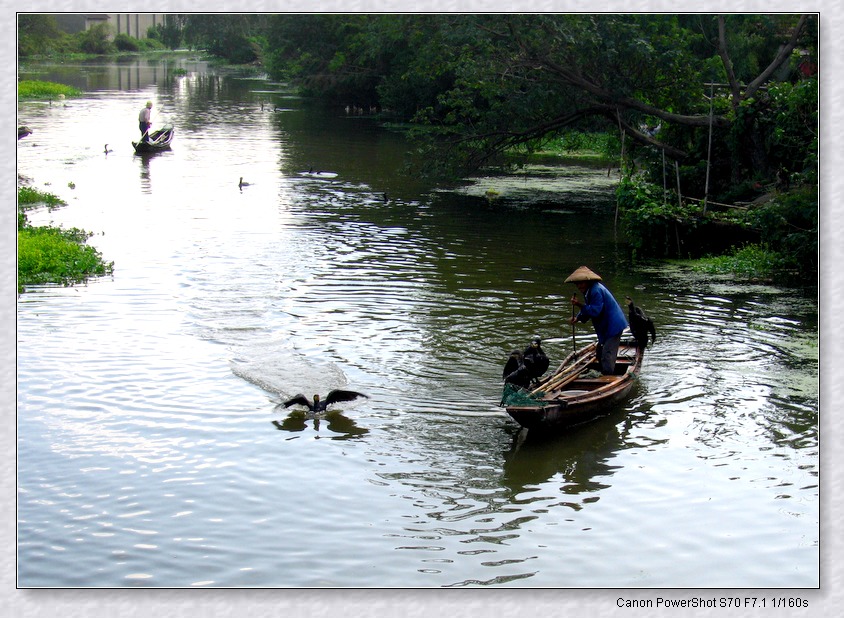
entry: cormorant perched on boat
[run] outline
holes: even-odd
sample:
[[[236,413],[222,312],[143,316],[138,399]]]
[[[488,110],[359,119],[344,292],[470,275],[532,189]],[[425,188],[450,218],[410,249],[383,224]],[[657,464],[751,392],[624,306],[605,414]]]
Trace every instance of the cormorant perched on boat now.
[[[524,361],[523,353],[518,350],[514,350],[511,354],[504,367],[502,374],[505,384],[511,384],[523,388],[528,388],[530,383],[531,375]]]
[[[287,407],[297,404],[305,406],[312,412],[318,413],[326,410],[328,406],[334,403],[353,400],[359,397],[368,397],[367,395],[357,392],[348,390],[334,389],[328,393],[325,399],[321,399],[319,395],[315,394],[313,398],[313,402],[309,401],[304,395],[300,394],[285,402],[282,406]]]
[[[648,344],[648,334],[650,333],[652,344],[656,338],[655,326],[653,322],[644,312],[641,308],[636,306],[630,296],[626,296],[628,307],[628,314],[630,329],[637,343],[637,347],[646,348]]]
[[[535,335],[531,343],[523,353],[524,362],[528,370],[529,375],[532,380],[537,380],[547,371],[550,361],[544,352],[541,347],[541,339],[539,335]]]

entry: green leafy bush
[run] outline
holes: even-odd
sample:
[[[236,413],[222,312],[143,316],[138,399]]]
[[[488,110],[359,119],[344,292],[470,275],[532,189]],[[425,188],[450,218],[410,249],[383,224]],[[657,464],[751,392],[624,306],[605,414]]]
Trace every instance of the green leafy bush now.
[[[140,50],[139,40],[124,33],[122,33],[115,36],[113,42],[118,51],[127,52],[136,52]]]
[[[685,227],[693,226],[697,219],[698,207],[678,206],[675,193],[669,191],[666,195],[662,188],[636,177],[625,177],[619,184],[616,193],[621,219],[621,223],[631,245],[638,254],[658,257],[677,256],[677,224],[682,222]]]
[[[768,246],[776,247],[785,267],[807,278],[815,278],[818,272],[818,194],[816,185],[809,185],[790,192],[781,194],[769,203],[751,210],[748,215],[749,220],[762,231],[762,239]]]
[[[79,51],[90,54],[103,55],[116,52],[116,47],[109,37],[109,30],[105,24],[97,24],[83,31],[70,36],[78,47]]]

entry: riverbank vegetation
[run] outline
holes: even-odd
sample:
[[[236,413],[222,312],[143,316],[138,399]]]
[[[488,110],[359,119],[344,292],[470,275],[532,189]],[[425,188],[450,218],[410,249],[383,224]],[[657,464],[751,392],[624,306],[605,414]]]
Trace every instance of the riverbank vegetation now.
[[[219,16],[186,16],[185,22],[196,43],[231,57],[233,45],[252,50],[274,79],[291,81],[307,96],[320,103],[384,114],[408,123],[427,173],[460,175],[489,166],[503,166],[545,150],[572,151],[584,145],[582,136],[604,135],[603,146],[589,149],[617,161],[623,174],[618,190],[619,219],[634,257],[690,258],[714,254],[734,255],[761,247],[777,256],[767,262],[770,276],[794,275],[812,280],[817,276],[818,16],[790,14],[676,15],[310,15],[238,16],[218,31],[214,26]]]
[[[78,96],[82,93],[78,89],[62,84],[38,80],[24,80],[18,82],[18,98],[22,100],[52,100],[63,97],[69,97]]]
[[[818,97],[818,15],[778,14],[313,14],[172,14],[154,35],[163,45],[201,48],[232,63],[261,65],[273,80],[289,82],[316,104],[356,110],[408,126],[421,173],[454,177],[492,166],[508,166],[541,152],[590,152],[617,162],[623,176],[618,188],[619,221],[635,257],[687,258],[731,253],[745,246],[759,246],[778,253],[778,271],[812,279],[817,275]]]
[[[32,226],[29,222],[26,211],[39,207],[53,208],[65,205],[64,201],[52,194],[21,186],[18,191],[18,228],[17,232],[18,252],[17,266],[18,272],[18,291],[22,292],[27,285],[50,283],[65,285],[84,282],[91,277],[108,275],[113,272],[113,262],[106,262],[98,250],[86,244],[92,233],[77,228],[65,229],[49,226]]]
[[[168,49],[159,35],[139,40],[122,33],[112,37],[106,24],[98,24],[84,31],[71,34],[62,31],[53,16],[41,14],[19,14],[18,19],[18,59],[41,57],[92,55],[103,55],[124,52],[138,52]]]

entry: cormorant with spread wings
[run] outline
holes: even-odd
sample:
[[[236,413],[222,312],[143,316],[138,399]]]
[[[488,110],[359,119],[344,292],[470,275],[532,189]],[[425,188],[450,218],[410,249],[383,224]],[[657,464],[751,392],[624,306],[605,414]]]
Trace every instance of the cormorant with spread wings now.
[[[319,395],[315,394],[311,403],[302,393],[283,403],[283,407],[289,407],[297,404],[305,406],[312,412],[316,413],[325,411],[328,406],[338,402],[351,401],[359,397],[368,397],[368,396],[358,392],[348,390],[334,389],[328,393],[325,399],[321,399]]]

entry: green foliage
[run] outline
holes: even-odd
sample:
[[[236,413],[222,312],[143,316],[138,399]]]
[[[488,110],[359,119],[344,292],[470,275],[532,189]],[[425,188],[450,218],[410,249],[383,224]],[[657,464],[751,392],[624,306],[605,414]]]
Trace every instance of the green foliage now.
[[[599,132],[577,131],[563,131],[543,144],[543,150],[567,154],[591,152],[607,158],[617,159],[620,152],[620,140],[615,132]]]
[[[700,210],[697,206],[678,205],[676,194],[672,191],[664,192],[663,188],[648,182],[639,177],[626,177],[620,182],[616,192],[618,206],[621,216],[621,225],[627,236],[630,244],[638,255],[662,257],[677,255],[677,224],[695,225]]]
[[[74,96],[78,96],[82,93],[77,89],[66,85],[50,82],[35,80],[26,80],[18,82],[18,99],[56,99],[60,94],[67,97]]]
[[[140,50],[139,40],[124,33],[122,33],[115,36],[113,42],[118,51],[127,52],[136,52]]]
[[[418,16],[314,15],[276,15],[269,18],[266,31],[264,62],[271,76],[276,79],[295,80],[305,95],[317,97],[321,102],[337,105],[354,105],[367,108],[378,102],[378,90],[393,73],[395,65],[408,59],[408,46],[417,39],[412,30]]]
[[[816,185],[807,185],[794,191],[778,195],[775,199],[750,211],[748,218],[752,224],[762,230],[762,239],[769,247],[775,247],[782,260],[783,266],[797,272],[803,277],[812,278],[818,274],[818,194]]]
[[[164,22],[156,24],[148,29],[147,35],[149,39],[160,42],[163,46],[173,50],[178,49],[182,41],[182,31],[185,20],[185,16],[179,15],[168,14],[164,16]]]
[[[66,34],[60,30],[54,17],[50,15],[31,15],[19,15],[18,22],[18,54],[20,58],[39,56],[72,55],[78,54],[91,55],[101,55],[128,52],[132,53],[165,49],[165,45],[158,38],[136,39],[125,34],[118,34],[111,41],[109,26],[105,24],[98,24],[85,31],[72,34]],[[180,33],[179,21],[169,14],[165,19],[165,24],[174,24],[175,33]],[[151,33],[165,34],[172,36],[173,30],[164,30],[164,26],[160,25],[150,29]]]
[[[256,61],[260,58],[261,48],[259,44],[264,28],[265,16],[258,14],[190,14],[180,16],[184,24],[182,31],[183,40],[190,46],[208,51],[211,54],[234,64],[248,64]]]
[[[164,45],[159,41],[154,38],[138,39],[125,34],[117,34],[113,42],[118,52],[135,53],[149,51],[153,51],[165,49]]]
[[[45,204],[49,207],[54,207],[62,205],[66,205],[66,202],[54,194],[37,190],[27,186],[23,186],[18,188],[18,207],[24,209],[39,205]]]
[[[54,16],[50,15],[24,14],[18,14],[18,56],[25,57],[41,54],[47,54],[60,50],[60,42],[64,36],[60,30]]]
[[[716,256],[710,256],[699,260],[694,264],[694,268],[699,271],[711,274],[729,274],[748,279],[771,279],[778,275],[786,266],[780,253],[771,250],[767,245],[749,244],[735,250],[728,255]]]
[[[418,140],[424,158],[433,165],[454,164],[470,170],[503,160],[503,154],[515,151],[530,153],[573,132],[612,134],[623,123],[628,126],[626,152],[657,172],[663,152],[683,163],[680,173],[683,193],[699,197],[716,195],[750,176],[774,174],[778,168],[769,121],[778,105],[797,119],[806,114],[771,99],[762,88],[746,98],[742,90],[717,89],[714,97],[712,155],[709,161],[709,81],[725,82],[732,74],[740,84],[754,80],[770,65],[797,26],[799,15],[724,15],[727,36],[724,54],[719,53],[719,19],[716,15],[684,14],[589,15],[585,14],[309,15],[284,14],[267,17],[265,61],[272,78],[294,80],[306,95],[330,104],[376,105],[415,123],[411,135]],[[815,18],[800,29],[800,53],[815,53],[817,37]],[[793,82],[797,74],[793,61],[773,65],[768,82]],[[800,144],[803,137],[794,121],[793,130],[776,137],[777,143]],[[662,126],[655,139],[638,133],[642,126]]]
[[[664,198],[662,188],[641,179],[624,178],[616,190],[622,227],[635,254],[642,256],[667,257],[695,257],[692,253],[682,254],[680,240],[694,237],[696,229],[705,237],[720,233],[723,237],[721,241],[729,244],[729,231],[740,239],[742,230],[756,230],[761,242],[748,245],[749,249],[730,253],[725,260],[710,258],[705,263],[705,268],[718,269],[756,277],[785,277],[798,276],[809,279],[816,278],[818,271],[818,209],[817,186],[806,185],[796,190],[778,194],[772,199],[745,211],[709,212],[704,216],[700,205],[678,204],[675,193],[670,192]]]
[[[32,284],[57,283],[68,285],[81,282],[92,276],[101,276],[113,273],[113,263],[104,262],[100,253],[95,249],[85,244],[91,234],[75,228],[67,230],[50,227],[34,227],[26,226],[18,231],[18,287]]]
[[[798,182],[817,183],[818,151],[818,79],[813,77],[795,83],[783,82],[772,85],[769,91],[771,101],[770,120],[770,150],[773,155],[773,163],[789,175],[789,182]]]
[[[84,31],[71,35],[72,40],[74,41],[79,50],[85,53],[99,55],[114,53],[117,49],[114,43],[109,38],[110,34],[106,24],[97,24]]]
[[[67,285],[84,281],[90,277],[111,274],[113,270],[113,262],[106,263],[99,252],[85,243],[92,234],[76,228],[68,230],[48,226],[34,227],[30,225],[25,211],[38,206],[46,205],[50,208],[67,204],[55,195],[27,187],[19,187],[18,192],[18,281],[19,292],[26,285],[49,283],[56,283]]]

